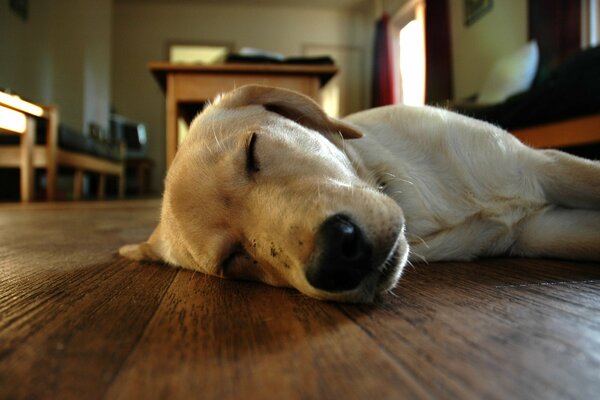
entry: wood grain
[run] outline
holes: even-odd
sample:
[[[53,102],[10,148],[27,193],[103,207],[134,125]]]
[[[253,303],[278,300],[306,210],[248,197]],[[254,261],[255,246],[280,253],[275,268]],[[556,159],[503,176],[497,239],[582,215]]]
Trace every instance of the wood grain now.
[[[600,142],[600,115],[578,117],[563,121],[515,130],[511,133],[527,145],[538,148],[560,148],[598,143]]]
[[[415,271],[409,271],[396,292],[396,297],[377,307],[342,307],[345,313],[374,337],[398,360],[408,360],[417,380],[425,385],[429,382],[430,393],[435,397],[482,398],[593,398],[600,387],[600,337],[598,333],[600,329],[600,270],[597,265],[535,260],[490,260],[471,264],[441,264],[421,266]]]
[[[408,267],[398,289],[371,305],[347,305],[315,301],[294,291],[245,282],[226,281],[158,264],[140,264],[119,258],[115,253],[119,245],[144,240],[157,222],[159,201],[116,202],[0,205],[0,399],[49,398],[239,399],[490,398],[536,398],[595,399],[600,391],[600,264],[544,260],[485,260],[473,263],[445,263]]]

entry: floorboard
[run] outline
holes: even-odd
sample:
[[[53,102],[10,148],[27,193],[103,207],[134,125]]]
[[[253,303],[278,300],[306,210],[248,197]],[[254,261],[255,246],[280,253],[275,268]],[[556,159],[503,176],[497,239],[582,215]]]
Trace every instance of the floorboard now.
[[[159,202],[150,201],[0,205],[0,399],[50,398],[123,399],[137,398],[280,399],[448,398],[595,399],[600,391],[600,264],[539,260],[485,260],[473,263],[442,263],[409,267],[396,290],[371,305],[352,305],[315,301],[296,292],[253,283],[226,281],[158,264],[130,262],[115,254],[121,244],[145,240],[157,222]]]

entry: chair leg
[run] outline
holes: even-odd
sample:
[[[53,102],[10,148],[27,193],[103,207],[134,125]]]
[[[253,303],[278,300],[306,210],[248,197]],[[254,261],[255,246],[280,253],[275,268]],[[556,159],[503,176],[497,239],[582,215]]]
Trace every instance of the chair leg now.
[[[105,199],[106,176],[106,175],[101,173],[98,178],[97,195],[98,199],[101,200]]]
[[[22,202],[28,202],[33,200],[34,194],[34,177],[33,156],[33,152],[35,136],[35,120],[29,116],[27,119],[26,130],[21,139],[20,150],[21,150],[20,159],[20,192]]]
[[[120,199],[124,199],[125,195],[125,187],[126,182],[125,180],[126,176],[124,166],[123,167],[118,177],[118,198]]]
[[[53,201],[56,197],[57,175],[57,168],[58,164],[57,160],[58,126],[59,115],[57,107],[52,106],[47,107],[48,116],[48,120],[46,136],[46,167],[47,189],[47,201]]]
[[[54,201],[56,197],[56,186],[57,176],[56,165],[50,165],[52,161],[48,161],[48,164],[46,169],[47,185],[47,201]]]
[[[140,161],[135,168],[137,179],[137,191],[138,195],[143,195],[147,194],[147,185],[148,187],[147,180],[147,168],[144,162]]]
[[[74,180],[74,184],[73,199],[77,201],[81,200],[83,189],[83,180],[84,176],[83,171],[84,170],[78,169],[75,170]]]

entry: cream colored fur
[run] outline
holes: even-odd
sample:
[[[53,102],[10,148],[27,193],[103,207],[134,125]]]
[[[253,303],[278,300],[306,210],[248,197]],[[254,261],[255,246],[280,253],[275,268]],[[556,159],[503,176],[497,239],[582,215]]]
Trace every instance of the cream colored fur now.
[[[120,254],[136,260],[157,260],[219,276],[257,280],[273,285],[292,287],[315,298],[343,301],[371,301],[375,295],[394,288],[407,261],[469,260],[489,256],[552,257],[600,261],[600,164],[555,151],[532,150],[498,127],[440,109],[428,107],[391,106],[359,112],[340,121],[328,118],[314,101],[291,91],[253,85],[238,89],[217,99],[196,118],[167,175],[160,224],[146,243],[121,247]],[[304,274],[315,245],[315,232],[327,217],[339,213],[351,214],[370,241],[378,244],[380,265],[357,289],[341,292],[327,292],[311,287]],[[260,171],[247,172],[247,145],[251,133],[257,134],[255,152]]]

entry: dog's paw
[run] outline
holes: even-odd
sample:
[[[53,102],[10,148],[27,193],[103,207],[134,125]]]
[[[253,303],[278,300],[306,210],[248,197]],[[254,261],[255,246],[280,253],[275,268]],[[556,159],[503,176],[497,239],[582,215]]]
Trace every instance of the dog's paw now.
[[[150,245],[146,242],[136,244],[131,244],[122,246],[119,250],[119,254],[124,257],[133,260],[137,261],[148,260],[154,260],[158,259],[154,254]]]

